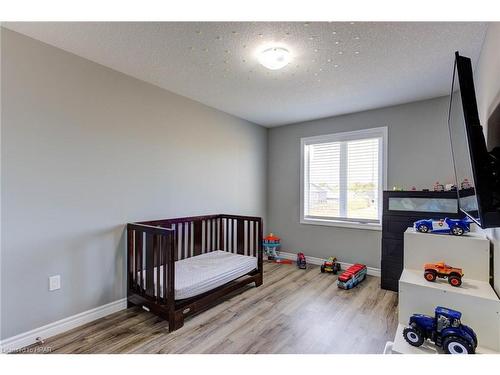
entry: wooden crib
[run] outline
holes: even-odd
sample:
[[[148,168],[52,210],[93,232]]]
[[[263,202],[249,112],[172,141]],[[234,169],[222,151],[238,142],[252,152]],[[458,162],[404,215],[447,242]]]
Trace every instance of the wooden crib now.
[[[184,318],[209,307],[228,294],[254,282],[257,287],[263,283],[262,218],[221,214],[214,215],[158,220],[127,224],[127,295],[128,307],[138,305],[169,321],[170,332],[183,326]],[[176,264],[180,265],[179,261],[209,253],[218,250],[227,252],[256,258],[256,268],[242,276],[204,293],[188,298],[176,300]]]

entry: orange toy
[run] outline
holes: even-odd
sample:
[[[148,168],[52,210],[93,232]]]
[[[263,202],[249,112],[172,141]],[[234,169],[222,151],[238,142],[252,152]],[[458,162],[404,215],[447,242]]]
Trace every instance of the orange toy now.
[[[432,282],[436,280],[436,278],[447,278],[450,285],[458,287],[462,284],[462,278],[464,274],[461,268],[457,268],[446,265],[444,262],[440,262],[436,263],[428,263],[424,265],[424,276],[426,280]]]

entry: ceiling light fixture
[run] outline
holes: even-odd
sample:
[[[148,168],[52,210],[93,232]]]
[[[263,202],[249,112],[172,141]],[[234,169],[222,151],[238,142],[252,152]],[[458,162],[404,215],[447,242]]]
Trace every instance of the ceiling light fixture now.
[[[282,68],[286,66],[291,60],[290,53],[287,49],[280,47],[272,47],[263,50],[259,53],[258,58],[259,63],[265,67],[271,70],[277,70]]]

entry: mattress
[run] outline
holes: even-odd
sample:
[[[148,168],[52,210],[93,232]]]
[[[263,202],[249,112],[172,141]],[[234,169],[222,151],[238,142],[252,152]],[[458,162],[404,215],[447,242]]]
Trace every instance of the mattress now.
[[[236,279],[248,273],[257,268],[257,257],[235,254],[224,251],[217,250],[175,262],[175,299],[177,300],[189,298],[209,291]],[[162,294],[163,292],[163,267],[160,268],[160,288]],[[155,266],[154,275],[154,289],[156,295],[157,287],[157,271]],[[143,271],[144,280],[146,279],[145,271]]]

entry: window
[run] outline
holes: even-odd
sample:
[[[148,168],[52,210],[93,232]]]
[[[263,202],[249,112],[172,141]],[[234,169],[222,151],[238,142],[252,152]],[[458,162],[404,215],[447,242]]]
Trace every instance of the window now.
[[[371,229],[381,229],[382,192],[385,187],[385,180],[387,133],[387,127],[313,137],[301,139],[301,223],[314,224],[333,225]]]

